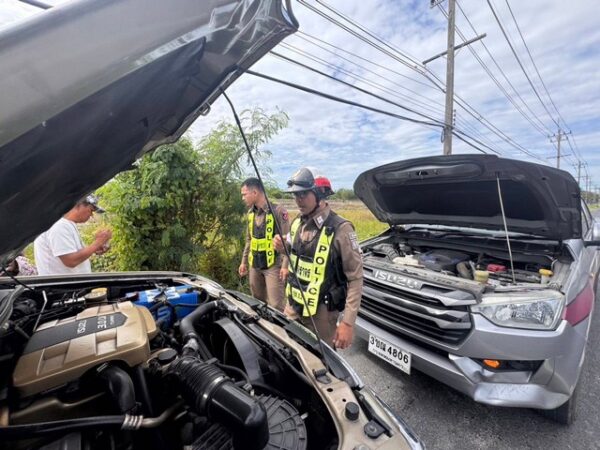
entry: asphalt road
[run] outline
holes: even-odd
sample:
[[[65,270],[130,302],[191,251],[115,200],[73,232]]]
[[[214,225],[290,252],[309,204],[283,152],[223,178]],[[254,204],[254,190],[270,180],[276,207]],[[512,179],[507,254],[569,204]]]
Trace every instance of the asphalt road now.
[[[600,345],[600,313],[595,312],[581,382],[576,421],[569,427],[558,424],[529,409],[493,407],[481,404],[426,375],[413,369],[410,376],[367,352],[366,340],[357,339],[352,348],[343,352],[344,357],[349,361],[365,382],[411,425],[429,450],[438,449],[600,449],[600,376],[600,354],[594,350]]]
[[[367,351],[367,342],[357,338],[352,348],[342,353],[363,379],[370,386],[413,427],[428,449],[600,449],[600,352],[596,351],[600,344],[600,311],[595,310],[581,380],[576,421],[569,427],[558,424],[529,409],[495,407],[479,404],[462,394],[426,375],[413,369],[411,375],[407,375]]]

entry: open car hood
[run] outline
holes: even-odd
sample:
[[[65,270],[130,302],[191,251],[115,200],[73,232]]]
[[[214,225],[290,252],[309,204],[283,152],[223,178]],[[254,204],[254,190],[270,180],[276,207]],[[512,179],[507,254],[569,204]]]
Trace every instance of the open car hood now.
[[[176,141],[199,115],[208,113],[210,106],[233,81],[284,38],[295,31],[298,25],[287,2],[285,10],[281,0],[185,0],[148,2],[144,0],[80,0],[56,7],[0,32],[0,93],[0,230],[0,260],[26,244],[49,227],[82,197],[127,168],[140,156],[162,144]]]
[[[498,179],[504,207],[508,231],[526,233],[558,240],[580,238],[582,234],[580,190],[574,178],[567,172],[550,167],[527,162],[501,158],[494,155],[452,155],[421,158],[401,161],[378,167],[362,173],[355,182],[354,191],[378,219],[391,225],[412,224],[431,224],[499,230],[504,230],[498,187]]]

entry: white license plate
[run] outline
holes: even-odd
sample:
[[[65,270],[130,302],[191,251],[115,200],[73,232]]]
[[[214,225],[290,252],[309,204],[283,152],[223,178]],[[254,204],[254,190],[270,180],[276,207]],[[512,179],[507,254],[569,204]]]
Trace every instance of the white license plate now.
[[[411,354],[384,340],[371,334],[370,333],[368,343],[368,350],[372,353],[410,375],[411,363]]]

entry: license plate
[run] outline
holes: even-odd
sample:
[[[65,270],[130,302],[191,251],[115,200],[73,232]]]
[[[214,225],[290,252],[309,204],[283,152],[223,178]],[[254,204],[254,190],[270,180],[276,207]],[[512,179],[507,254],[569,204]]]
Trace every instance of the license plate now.
[[[368,343],[368,350],[372,353],[410,375],[411,363],[411,354],[384,340],[371,334],[370,333]]]

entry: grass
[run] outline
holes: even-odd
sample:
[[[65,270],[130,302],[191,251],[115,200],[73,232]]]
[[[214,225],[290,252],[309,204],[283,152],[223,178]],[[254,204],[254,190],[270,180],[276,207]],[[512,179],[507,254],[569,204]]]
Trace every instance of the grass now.
[[[348,220],[352,222],[356,230],[359,241],[378,235],[390,226],[377,220],[364,204],[359,201],[331,201],[330,205],[333,211]],[[295,203],[286,199],[282,202],[280,199],[279,203],[284,205],[288,210],[290,214],[290,219],[294,218],[298,213]]]
[[[377,220],[369,210],[365,207],[364,209],[343,209],[343,208],[336,210],[336,213],[352,222],[356,230],[359,241],[378,235],[389,227],[388,225]]]

